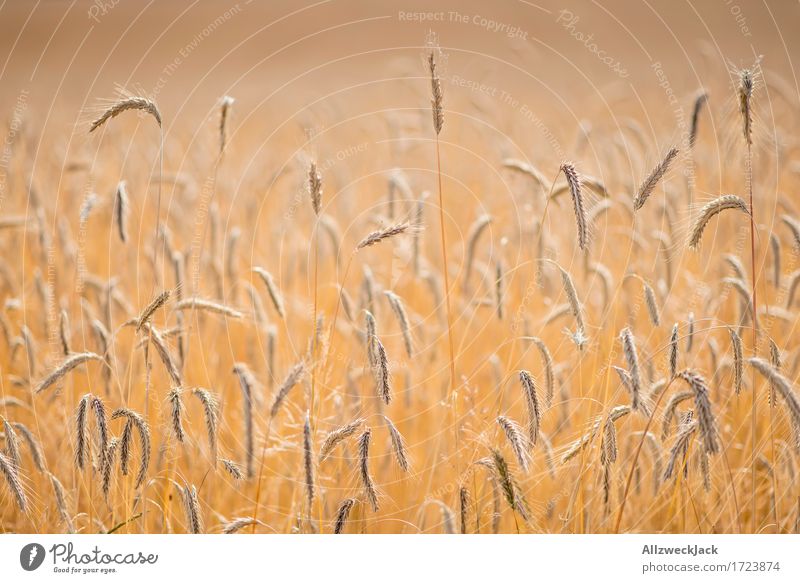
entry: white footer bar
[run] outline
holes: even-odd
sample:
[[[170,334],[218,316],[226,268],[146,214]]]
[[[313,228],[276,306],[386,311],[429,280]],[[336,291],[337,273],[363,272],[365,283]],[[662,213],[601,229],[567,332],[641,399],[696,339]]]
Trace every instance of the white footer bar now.
[[[499,579],[529,581],[577,580],[584,577],[592,581],[661,581],[681,576],[680,582],[697,581],[800,581],[800,535],[477,535],[348,535],[342,536],[252,535],[1,535],[0,540],[0,571],[3,581],[99,581],[120,582],[164,581],[174,577],[200,577],[200,581],[220,580],[226,583],[256,576],[258,581],[322,581],[328,583],[368,581],[417,583],[421,581],[495,581]]]

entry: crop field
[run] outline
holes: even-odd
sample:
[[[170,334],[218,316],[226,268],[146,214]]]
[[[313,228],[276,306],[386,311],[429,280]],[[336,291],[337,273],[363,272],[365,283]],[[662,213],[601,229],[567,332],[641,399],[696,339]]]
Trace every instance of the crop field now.
[[[0,533],[799,533],[800,524],[800,95],[793,59],[800,56],[797,3],[595,3],[457,2],[435,9],[425,2],[336,2],[306,3],[4,3],[0,8],[0,118]]]

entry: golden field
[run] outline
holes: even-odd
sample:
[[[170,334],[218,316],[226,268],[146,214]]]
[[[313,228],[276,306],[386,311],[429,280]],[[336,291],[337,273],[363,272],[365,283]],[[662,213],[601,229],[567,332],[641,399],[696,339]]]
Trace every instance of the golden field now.
[[[477,2],[431,3],[166,3],[160,6],[107,2],[41,6],[16,1],[0,8],[4,65],[0,72],[4,134],[0,181],[0,532],[238,533],[800,533],[800,414],[797,287],[800,282],[799,95],[793,64],[798,42],[782,33],[799,15],[797,5],[629,3],[528,4],[509,1],[490,8]]]

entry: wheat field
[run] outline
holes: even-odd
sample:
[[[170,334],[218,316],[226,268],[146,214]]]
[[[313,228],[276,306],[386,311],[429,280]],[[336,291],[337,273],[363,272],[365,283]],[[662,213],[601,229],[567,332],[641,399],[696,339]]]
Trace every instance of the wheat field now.
[[[576,22],[549,5],[546,27],[563,48],[530,47],[508,28],[535,29],[526,7],[498,17],[506,35],[473,18],[460,33],[437,21],[413,23],[402,46],[376,33],[343,49],[353,61],[305,56],[324,53],[325,35],[279,61],[269,89],[260,89],[240,61],[238,82],[203,82],[198,55],[216,72],[237,15],[215,5],[184,27],[175,47],[199,37],[206,44],[160,86],[174,49],[155,49],[144,82],[127,70],[102,69],[102,80],[73,94],[74,82],[49,103],[45,81],[5,85],[0,234],[0,532],[77,533],[800,533],[800,350],[800,213],[796,194],[800,172],[800,108],[789,48],[763,27],[755,44],[740,38],[732,15],[718,7],[733,56],[711,41],[684,43],[694,74],[681,75],[679,50],[650,41],[644,16],[635,38],[654,52],[648,65],[627,54],[629,71],[599,57],[573,33],[591,27],[588,4]],[[259,16],[306,20],[275,34],[301,39],[326,25],[281,3]],[[78,21],[97,8],[97,30],[119,26],[117,8],[86,3]],[[23,72],[38,55],[25,45],[9,58]],[[341,16],[349,22],[370,15],[347,2]],[[578,88],[584,70],[604,81]],[[20,6],[4,27],[24,26]],[[627,56],[606,34],[608,55]],[[486,44],[510,42],[501,59]],[[400,5],[384,10],[401,27]],[[37,13],[43,31],[55,25]]]

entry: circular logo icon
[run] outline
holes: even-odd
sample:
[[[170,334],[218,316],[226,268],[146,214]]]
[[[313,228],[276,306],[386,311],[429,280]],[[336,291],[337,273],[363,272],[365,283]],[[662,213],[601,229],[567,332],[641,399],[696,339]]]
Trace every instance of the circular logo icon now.
[[[45,558],[45,550],[43,546],[37,543],[30,543],[23,547],[20,553],[20,563],[23,569],[27,571],[33,571],[40,567]]]

